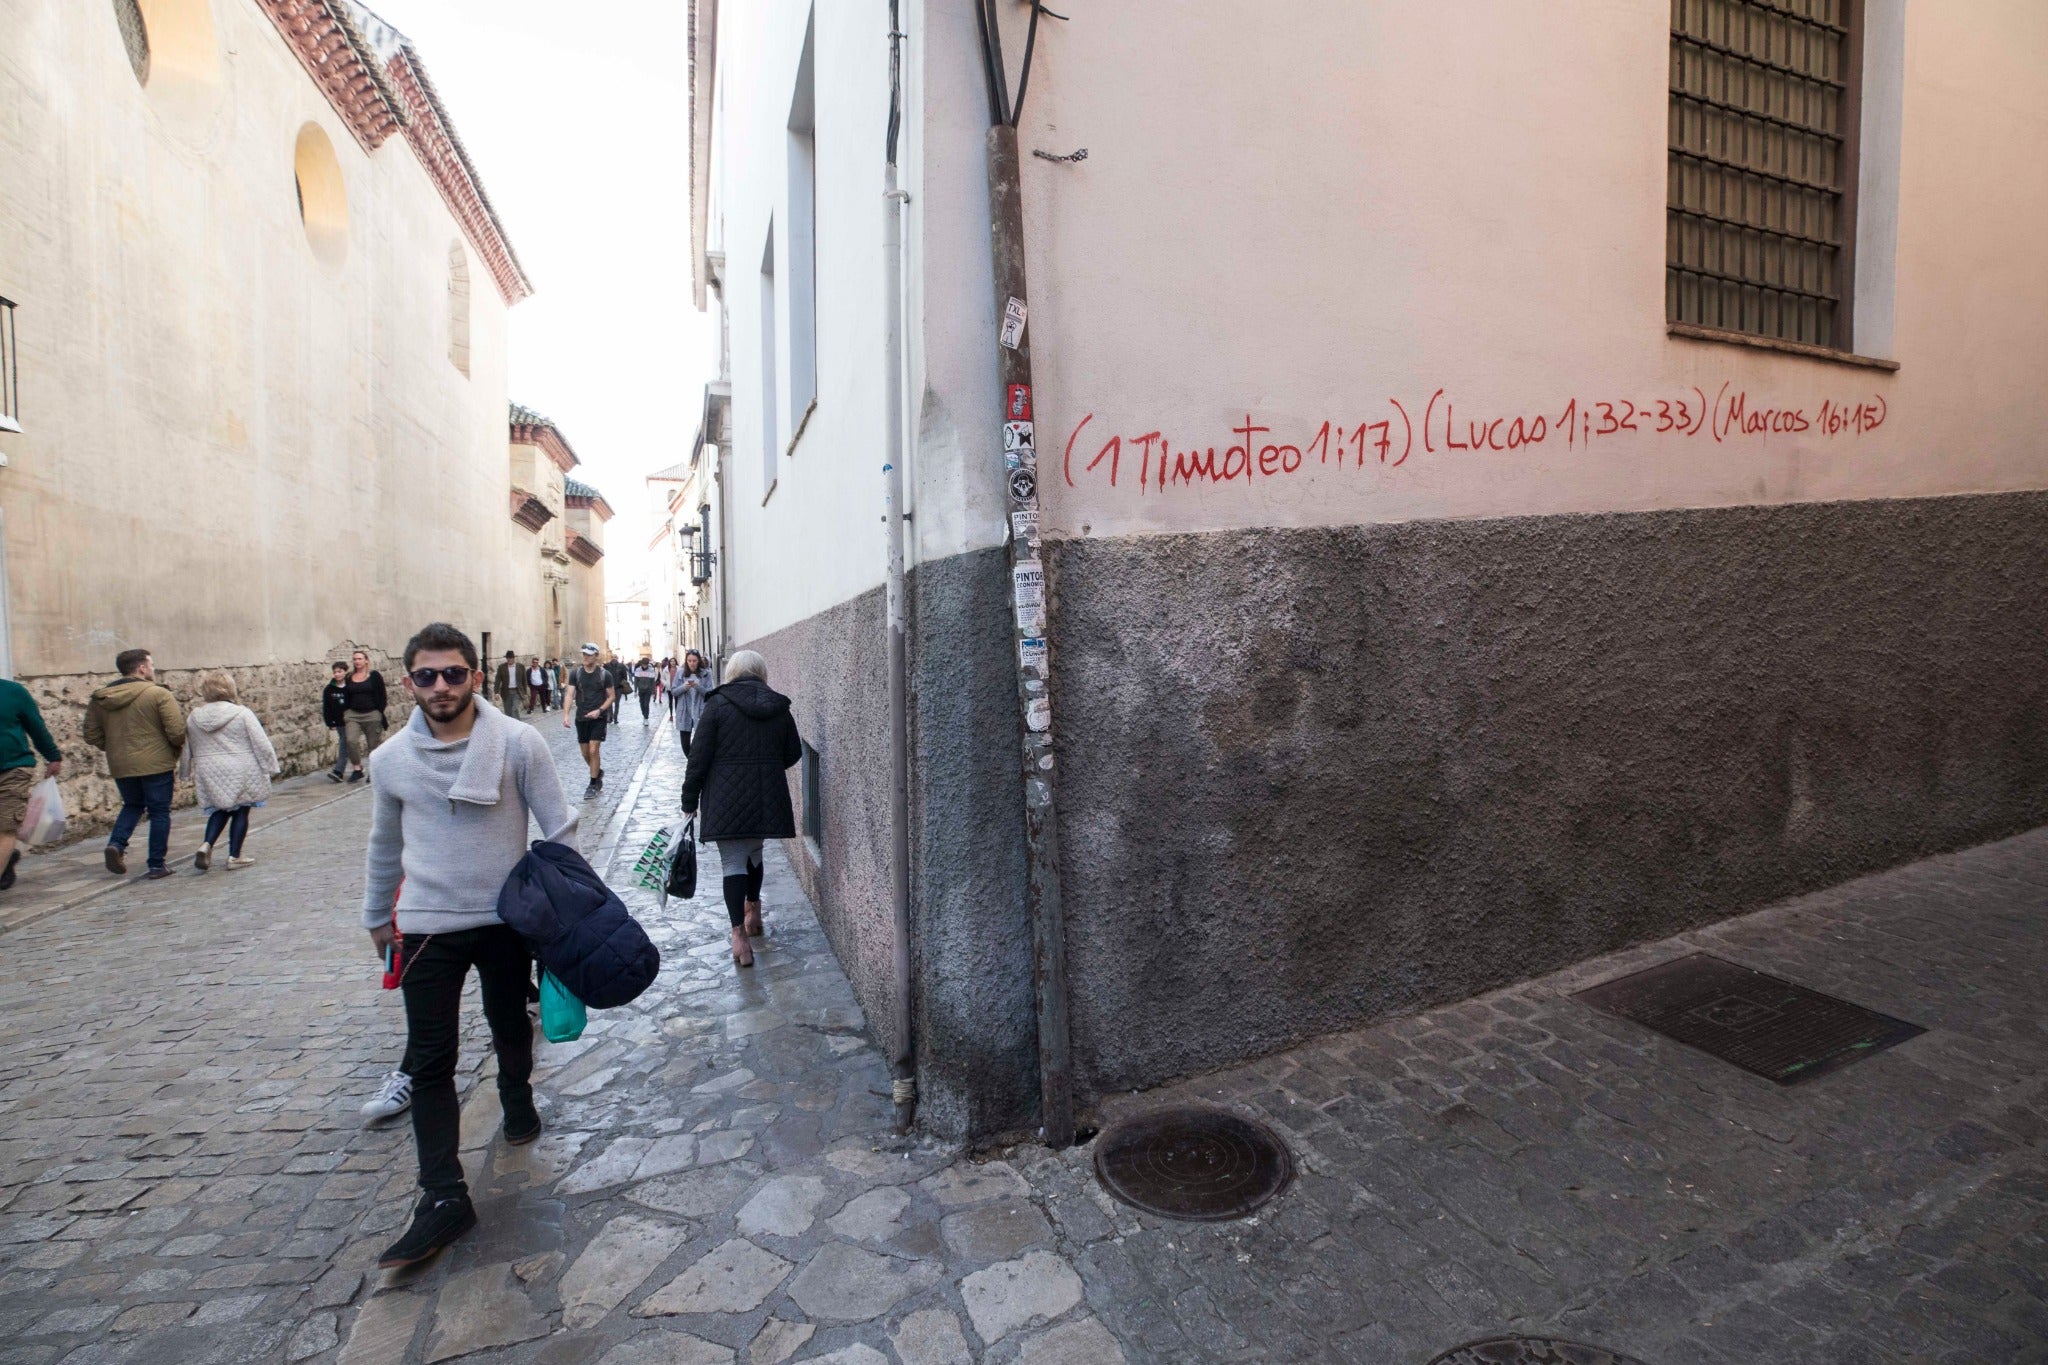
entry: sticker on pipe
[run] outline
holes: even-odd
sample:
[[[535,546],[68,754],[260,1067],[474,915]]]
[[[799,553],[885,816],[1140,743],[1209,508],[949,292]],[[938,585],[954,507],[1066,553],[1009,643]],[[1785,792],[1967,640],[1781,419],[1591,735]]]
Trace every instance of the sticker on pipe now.
[[[1031,390],[1028,384],[1009,384],[1007,388],[1007,401],[1006,405],[1007,419],[1011,421],[1030,421],[1032,417]]]
[[[1027,309],[1023,300],[1010,296],[1006,302],[1000,333],[1000,342],[1003,347],[1014,350],[1019,347],[1026,327]]]
[[[1043,630],[1045,603],[1045,583],[1042,563],[1033,561],[1015,565],[1013,569],[1013,600],[1019,629],[1035,634]]]
[[[1039,516],[1037,510],[1014,510],[1010,515],[1013,536],[1019,545],[1027,545],[1035,551],[1041,546],[1039,531]]]
[[[1005,421],[1004,426],[1004,447],[1006,451],[1035,448],[1035,438],[1034,424],[1026,419],[1019,421]]]
[[[1051,724],[1050,705],[1049,700],[1042,698],[1035,698],[1028,703],[1026,711],[1026,723],[1029,730],[1035,733],[1043,733],[1049,731]]]
[[[1012,499],[1022,507],[1036,509],[1036,491],[1035,472],[1033,468],[1020,466],[1009,469],[1008,483]]]
[[[1048,647],[1045,639],[1041,637],[1027,637],[1019,641],[1019,660],[1021,671],[1044,678],[1048,671]]]

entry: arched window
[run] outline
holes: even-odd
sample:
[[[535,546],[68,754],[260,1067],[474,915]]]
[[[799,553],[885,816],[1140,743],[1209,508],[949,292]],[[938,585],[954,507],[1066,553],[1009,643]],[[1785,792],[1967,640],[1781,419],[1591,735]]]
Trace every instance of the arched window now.
[[[346,259],[349,233],[348,203],[342,174],[331,140],[317,124],[307,123],[300,129],[295,146],[294,167],[301,219],[315,256],[324,264],[336,268]]]
[[[470,274],[464,244],[458,239],[450,244],[447,286],[449,330],[449,360],[466,377],[470,376],[471,296]]]

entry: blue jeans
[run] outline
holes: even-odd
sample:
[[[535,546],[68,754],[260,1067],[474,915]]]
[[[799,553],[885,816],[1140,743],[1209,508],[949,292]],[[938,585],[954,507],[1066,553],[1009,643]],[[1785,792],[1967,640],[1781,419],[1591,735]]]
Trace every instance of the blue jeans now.
[[[148,868],[157,869],[166,867],[171,820],[170,812],[175,782],[175,773],[167,771],[162,773],[135,777],[121,777],[114,779],[123,803],[109,838],[109,846],[125,851],[131,835],[146,809],[149,817],[149,841]]]
[[[338,747],[337,759],[329,771],[332,775],[339,777],[344,775],[348,764],[348,744],[345,727],[337,726],[332,728],[332,732],[336,735]]]

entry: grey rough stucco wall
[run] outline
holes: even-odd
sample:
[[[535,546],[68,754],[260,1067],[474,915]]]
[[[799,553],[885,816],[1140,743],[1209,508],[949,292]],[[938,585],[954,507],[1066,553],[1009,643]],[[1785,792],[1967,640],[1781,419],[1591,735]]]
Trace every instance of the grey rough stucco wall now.
[[[1036,1124],[1037,1062],[1029,925],[1023,916],[1022,812],[1014,676],[1010,662],[1006,560],[999,548],[922,564],[910,574],[911,652],[913,1021],[916,1034],[921,1127],[943,1136],[973,1139]],[[800,837],[786,848],[878,1040],[888,1043],[892,1012],[884,595],[877,589],[747,645],[768,658],[772,685],[791,696],[799,729],[821,754],[825,836],[819,850]],[[801,811],[800,778],[789,775]]]
[[[1061,542],[1050,547],[1063,862],[1075,1059],[1082,1098],[1196,1072],[1375,1018],[1422,1008],[1882,867],[2048,821],[2048,672],[2048,493]]]

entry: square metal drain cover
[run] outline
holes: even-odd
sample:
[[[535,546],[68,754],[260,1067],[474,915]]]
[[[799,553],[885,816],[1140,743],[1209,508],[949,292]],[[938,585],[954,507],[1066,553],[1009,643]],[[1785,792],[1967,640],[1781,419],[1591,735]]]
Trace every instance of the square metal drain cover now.
[[[1809,1080],[1924,1032],[1921,1027],[1706,954],[1694,954],[1577,992],[1577,998],[1601,1011],[1643,1024],[1680,1042],[1782,1085]]]

